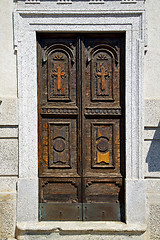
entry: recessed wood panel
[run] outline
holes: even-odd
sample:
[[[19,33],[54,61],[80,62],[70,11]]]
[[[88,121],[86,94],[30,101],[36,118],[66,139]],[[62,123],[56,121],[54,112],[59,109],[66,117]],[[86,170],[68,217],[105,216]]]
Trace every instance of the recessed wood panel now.
[[[79,178],[41,178],[40,181],[40,202],[47,203],[47,202],[58,203],[76,203],[81,202],[81,179]]]
[[[48,38],[44,38],[39,41],[39,46],[41,49],[41,53],[38,55],[41,59],[39,63],[41,65],[41,69],[39,69],[39,73],[43,79],[40,84],[39,98],[41,107],[43,107],[45,112],[45,108],[51,108],[59,106],[60,107],[64,107],[65,105],[68,107],[73,107],[77,105],[77,98],[76,94],[77,80],[76,74],[77,70],[76,59],[77,37],[74,33],[67,38],[66,37],[59,39],[54,35],[52,39]],[[70,103],[70,105],[67,104]]]
[[[68,53],[62,49],[54,49],[54,52],[48,56],[48,99],[51,100],[61,100],[59,101],[66,100],[70,100],[70,74],[71,60]]]
[[[83,160],[84,170],[83,168],[83,173],[85,177],[98,176],[100,175],[101,177],[110,176],[121,176],[120,169],[120,120],[118,119],[105,119],[99,118],[94,119],[86,118],[85,121],[85,128],[86,130],[84,134],[84,138],[86,139],[86,144],[84,143],[84,147],[85,157]]]
[[[41,151],[39,152],[40,156],[39,172],[40,176],[57,177],[63,176],[63,177],[67,176],[71,176],[78,177],[80,173],[79,170],[77,138],[77,120],[73,118],[72,120],[67,118],[63,119],[54,119],[54,121],[50,121],[52,119],[44,118],[41,125],[42,129],[42,135],[40,141]]]
[[[91,73],[92,93],[92,100],[103,101],[110,100],[114,100],[113,95],[113,75],[114,71],[113,64],[113,58],[112,54],[108,51],[104,49],[100,49],[95,51],[92,57],[91,69]]]
[[[92,123],[91,127],[92,129],[92,168],[97,168],[110,167],[114,167],[114,127],[112,123],[108,124],[98,123]]]
[[[122,178],[102,178],[96,177],[98,178],[84,178],[84,185],[85,193],[83,197],[84,197],[84,202],[88,203],[92,203],[92,202],[96,203],[101,202],[107,203],[108,202],[112,202],[112,203],[120,200],[120,192],[122,184]]]
[[[85,83],[84,88],[85,86],[85,93],[84,100],[86,108],[97,108],[97,106],[105,109],[110,108],[116,108],[115,110],[121,107],[120,102],[120,70],[119,72],[120,66],[120,43],[119,39],[115,39],[103,38],[105,39],[95,37],[95,40],[91,35],[85,39],[85,47],[84,51],[86,57],[87,55],[87,60],[84,66],[85,70]]]
[[[71,168],[71,161],[70,163],[71,158],[70,154],[71,148],[71,123],[63,122],[64,123],[58,122],[54,123],[49,123],[49,167],[52,168]]]

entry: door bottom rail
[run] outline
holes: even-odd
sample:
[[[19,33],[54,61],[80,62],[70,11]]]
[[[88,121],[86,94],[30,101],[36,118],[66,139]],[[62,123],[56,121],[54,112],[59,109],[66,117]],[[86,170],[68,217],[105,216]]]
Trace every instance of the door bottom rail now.
[[[39,214],[39,220],[42,221],[121,221],[120,207],[120,203],[119,202],[115,202],[113,203],[40,203]]]

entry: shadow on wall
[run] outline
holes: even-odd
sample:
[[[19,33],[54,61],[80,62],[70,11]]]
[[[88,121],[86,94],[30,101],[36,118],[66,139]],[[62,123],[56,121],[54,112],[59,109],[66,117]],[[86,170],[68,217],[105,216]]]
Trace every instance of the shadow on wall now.
[[[160,123],[159,121],[158,127],[146,127],[144,128],[146,135],[145,139],[144,140],[146,143],[149,150],[148,151],[146,159],[146,163],[148,163],[148,171],[151,172],[159,172],[160,170]]]

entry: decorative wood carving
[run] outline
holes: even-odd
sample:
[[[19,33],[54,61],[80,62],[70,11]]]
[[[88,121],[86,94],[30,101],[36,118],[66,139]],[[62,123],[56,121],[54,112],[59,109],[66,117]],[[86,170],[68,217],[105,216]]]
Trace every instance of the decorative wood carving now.
[[[69,48],[67,45],[63,44],[53,44],[50,46],[46,48],[45,46],[44,49],[42,52],[43,56],[42,55],[43,62],[46,62],[48,59],[49,55],[53,53],[54,51],[58,50],[62,50],[68,53],[72,63],[74,63],[74,56],[72,50],[73,45],[72,43],[68,44],[71,46]]]
[[[39,153],[40,154],[39,171],[39,175],[43,177],[45,176],[56,177],[64,176],[73,177],[79,177],[77,166],[78,166],[78,162],[77,155],[78,157],[77,146],[77,135],[76,137],[77,129],[77,123],[76,119],[70,119],[66,118],[62,120],[58,118],[51,122],[50,115],[46,120],[46,116],[44,116],[42,124],[42,133],[41,142],[42,146]],[[61,115],[58,116],[61,117]]]
[[[59,123],[55,122],[57,123],[49,123],[49,167],[54,168],[71,168],[70,157],[70,143],[71,139],[70,138],[70,133],[71,129],[70,123]]]
[[[114,147],[113,149],[114,143],[114,139],[113,124],[107,124],[97,123],[93,123],[92,126],[92,166],[93,168],[102,167],[114,167],[113,163],[114,161]]]
[[[106,88],[108,92],[108,86],[109,88],[108,84],[108,80],[106,85],[106,79],[107,77],[110,78],[110,71],[109,73],[107,72],[102,64],[100,64],[99,67],[97,74],[97,77],[100,77],[100,87],[102,91],[103,92]]]
[[[110,100],[114,100],[113,97],[113,79],[114,69],[113,62],[113,58],[112,54],[104,49],[102,50],[103,49],[99,50],[97,50],[92,57],[91,73],[92,91],[92,100],[103,101]]]
[[[116,65],[118,62],[118,50],[116,46],[105,44],[95,44],[97,45],[93,47],[89,46],[88,47],[88,62],[89,62],[93,59],[94,53],[98,52],[96,51],[101,51],[102,49],[102,53],[104,51],[106,51],[104,52],[109,51],[112,56],[113,54],[113,57],[115,60]]]
[[[121,189],[122,183],[122,179],[120,178],[107,178],[109,179],[104,178],[98,179],[100,178],[85,178],[84,181],[84,183],[86,187],[86,191],[85,202],[105,202],[103,203],[110,202],[115,202],[119,201],[119,194]]]
[[[85,115],[121,115],[121,109],[111,109],[107,108],[109,109],[97,108],[98,109],[92,108],[86,108],[85,111]]]
[[[68,53],[63,50],[57,49],[56,49],[49,55],[48,60],[48,99],[53,101],[58,100],[70,100],[70,63],[71,65],[70,59]]]
[[[51,202],[58,203],[62,202],[71,203],[77,203],[81,195],[80,182],[80,178],[78,179],[74,178],[70,179],[64,178],[47,178],[40,180],[41,192],[41,202]]]
[[[61,115],[67,115],[65,114],[73,115],[77,115],[78,113],[78,109],[74,108],[41,108],[41,114],[46,114]]]
[[[58,66],[56,71],[55,69],[53,75],[56,76],[57,76],[57,91],[60,91],[62,88],[63,83],[62,79],[65,75],[65,73],[61,71],[61,66]]]

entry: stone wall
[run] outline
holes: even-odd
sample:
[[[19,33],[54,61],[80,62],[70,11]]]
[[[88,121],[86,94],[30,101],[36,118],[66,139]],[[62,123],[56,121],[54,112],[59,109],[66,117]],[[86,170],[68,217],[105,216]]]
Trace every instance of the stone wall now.
[[[17,87],[16,64],[16,53],[13,46],[13,22],[12,13],[17,3],[13,0],[0,0],[0,52],[1,56],[0,61],[0,139],[0,221],[0,239],[10,238],[15,236],[16,220],[16,185],[18,174],[18,104]],[[146,238],[156,240],[160,238],[160,158],[160,120],[159,116],[160,110],[160,96],[159,91],[160,85],[159,81],[160,77],[159,65],[160,51],[159,45],[160,39],[160,17],[159,13],[160,5],[160,0],[146,0],[147,17],[148,25],[147,23],[148,43],[147,52],[145,55],[144,78],[144,101],[145,99],[144,148],[145,174],[147,189],[147,206],[148,228]],[[110,237],[105,238],[104,235],[101,239],[110,239]],[[126,237],[124,235],[122,239],[130,239]],[[100,239],[98,236],[93,239]],[[73,237],[73,239],[80,239],[76,237]]]
[[[18,122],[17,99],[17,89],[16,66],[16,55],[14,51],[13,44],[13,28],[12,13],[14,9],[14,4],[12,0],[1,0],[0,3],[0,69],[0,239],[4,239],[8,237],[14,237],[15,232],[16,210],[16,183],[18,175]]]
[[[148,239],[156,240],[160,238],[160,116],[159,118],[160,110],[160,94],[158,89],[160,88],[160,73],[159,69],[160,51],[159,45],[160,41],[160,24],[159,26],[160,18],[159,12],[160,6],[160,0],[146,0],[147,18],[148,31],[147,29],[148,37],[148,43],[147,52],[145,56],[144,80],[145,86],[144,93],[145,103],[144,144],[144,159],[146,163],[146,167],[145,171],[147,191],[147,201],[148,227]]]

